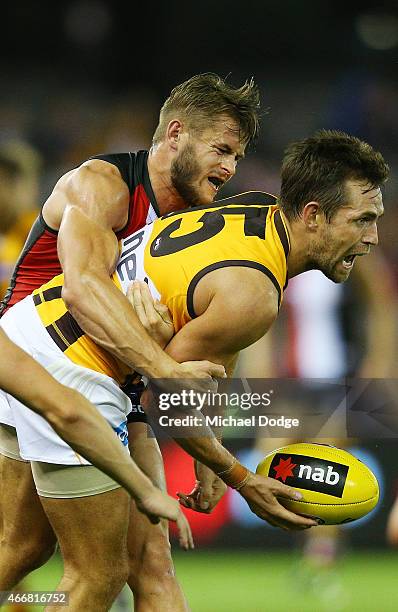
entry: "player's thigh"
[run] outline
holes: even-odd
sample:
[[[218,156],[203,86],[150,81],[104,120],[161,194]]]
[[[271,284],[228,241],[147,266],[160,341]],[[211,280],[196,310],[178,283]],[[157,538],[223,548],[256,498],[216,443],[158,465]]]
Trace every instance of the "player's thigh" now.
[[[73,480],[78,488],[77,494],[82,496],[66,497],[51,497],[51,483],[57,491],[62,491],[62,486],[55,477],[47,478],[47,489],[46,496],[40,496],[40,500],[58,539],[64,560],[82,568],[88,565],[98,567],[109,567],[127,560],[127,536],[129,517],[130,499],[126,491],[120,486],[104,488],[103,492],[85,494],[83,483],[86,479],[84,475],[89,470],[97,473],[101,479],[102,473],[93,466],[59,466],[63,476],[69,472],[74,471]],[[65,488],[70,486],[71,479],[67,476]],[[87,488],[92,487],[93,477],[88,477],[89,484]],[[79,470],[83,475],[79,480]],[[43,488],[43,480],[38,486]],[[105,474],[103,479],[109,478]],[[74,495],[68,491],[67,495]]]
[[[38,497],[32,474],[30,462],[23,460],[20,456],[15,428],[4,424],[0,424],[0,479],[1,501],[2,531],[3,542],[12,542],[16,545],[23,543],[25,547],[30,543],[34,546],[55,546],[56,541],[54,533]]]

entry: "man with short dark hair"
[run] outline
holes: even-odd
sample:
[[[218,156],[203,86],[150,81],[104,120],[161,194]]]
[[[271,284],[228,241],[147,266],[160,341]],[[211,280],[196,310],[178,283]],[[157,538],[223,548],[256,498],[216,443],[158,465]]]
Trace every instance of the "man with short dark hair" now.
[[[319,269],[333,282],[341,282],[347,279],[354,263],[355,257],[369,253],[371,243],[377,244],[376,220],[383,212],[381,200],[380,186],[386,181],[389,169],[380,153],[373,150],[369,144],[345,133],[331,130],[320,130],[311,138],[289,145],[285,151],[281,174],[282,181],[279,201],[281,210],[291,224],[300,218],[305,210],[303,203],[313,200],[317,203],[308,209],[313,212],[310,217],[311,223],[318,224],[318,218],[321,213],[323,221],[321,234],[314,233],[308,245],[309,252],[305,253],[307,269]],[[349,252],[344,252],[344,245],[349,236],[355,237],[359,231],[373,228],[373,240],[363,244],[353,245]],[[361,202],[369,202],[368,210],[362,211]],[[346,201],[352,203],[347,207]]]

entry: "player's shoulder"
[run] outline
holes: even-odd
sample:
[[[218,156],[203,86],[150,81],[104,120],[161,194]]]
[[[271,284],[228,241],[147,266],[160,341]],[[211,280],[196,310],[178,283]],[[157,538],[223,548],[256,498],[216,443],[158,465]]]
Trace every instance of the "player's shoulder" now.
[[[141,150],[136,152],[128,151],[130,152],[103,154],[98,154],[91,157],[84,164],[100,164],[103,168],[107,167],[109,171],[118,172],[131,191],[136,185],[141,183],[145,185],[148,181],[148,172],[147,168],[148,150]]]
[[[250,205],[273,206],[277,204],[277,198],[273,195],[266,192],[260,191],[248,191],[237,194],[218,200],[214,202],[215,205],[219,205],[223,204],[228,205]]]
[[[103,174],[118,174],[123,175],[127,171],[132,162],[132,160],[128,154],[105,154],[103,155],[95,155],[82,162],[75,170],[80,171],[89,170]]]

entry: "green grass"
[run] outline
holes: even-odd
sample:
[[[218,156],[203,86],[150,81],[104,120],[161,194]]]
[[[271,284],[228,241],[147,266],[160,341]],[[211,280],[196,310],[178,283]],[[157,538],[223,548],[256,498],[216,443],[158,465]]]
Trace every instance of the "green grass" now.
[[[300,564],[297,555],[277,552],[260,553],[256,552],[195,552],[186,554],[176,553],[175,558],[177,572],[193,612],[357,612],[392,612],[398,610],[398,590],[396,584],[398,569],[398,554],[371,552],[357,553],[346,557],[341,561],[337,570],[315,574]],[[30,576],[27,588],[40,590],[53,589],[62,571],[61,563],[56,558]],[[35,612],[44,608],[31,606],[28,611]]]

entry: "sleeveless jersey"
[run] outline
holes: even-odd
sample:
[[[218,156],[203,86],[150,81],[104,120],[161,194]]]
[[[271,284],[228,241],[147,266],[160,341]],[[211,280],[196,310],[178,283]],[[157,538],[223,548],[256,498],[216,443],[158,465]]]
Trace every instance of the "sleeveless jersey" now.
[[[13,272],[10,285],[0,307],[0,316],[9,308],[46,282],[62,272],[57,252],[57,240],[58,232],[47,225],[41,213],[33,225]],[[127,225],[116,233],[119,240],[135,231],[158,216],[158,209],[155,197],[150,183],[147,166],[148,151],[140,151],[136,153],[126,153],[95,156],[89,159],[100,159],[113,164],[118,168],[129,189],[130,197]]]
[[[37,214],[37,211],[32,211],[28,210],[21,213],[14,224],[3,234],[0,233],[0,299],[4,297],[10,282],[15,264],[18,259],[21,250]]]
[[[287,280],[287,258],[289,250],[288,234],[274,197],[260,192],[249,192],[208,205],[171,213],[127,237],[119,240],[120,256],[112,279],[125,294],[131,282],[136,279],[148,282],[152,295],[167,305],[171,313],[176,331],[196,316],[193,298],[195,288],[201,278],[213,270],[225,267],[236,266],[255,268],[264,273],[273,283],[278,293],[280,303]],[[33,298],[39,315],[48,332],[59,347],[75,363],[109,375],[121,384],[129,372],[125,365],[118,361],[84,334],[66,308],[61,296],[63,277],[62,273],[35,292]]]

